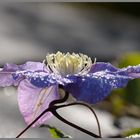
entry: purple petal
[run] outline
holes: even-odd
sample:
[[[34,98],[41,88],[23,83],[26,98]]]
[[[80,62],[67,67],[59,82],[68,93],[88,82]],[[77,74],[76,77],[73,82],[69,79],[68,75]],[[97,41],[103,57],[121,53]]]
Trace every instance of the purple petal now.
[[[0,73],[0,86],[2,87],[14,85],[14,81],[15,82],[13,79],[13,77],[11,73],[9,74],[10,73],[4,74]]]
[[[5,66],[1,69],[0,74],[0,85],[1,87],[10,86],[12,85],[17,86],[21,80],[23,80],[24,77],[17,77],[17,75],[15,75],[15,72],[18,71],[22,71],[27,70],[25,71],[34,70],[34,71],[37,70],[35,71],[39,70],[37,71],[42,70],[43,72],[44,65],[43,63],[37,62],[26,62],[25,64],[21,65],[12,64],[8,64],[8,63],[4,65]],[[16,78],[15,78],[12,76],[16,76]]]
[[[90,70],[90,73],[94,73],[100,71],[106,71],[104,70],[108,71],[115,72],[119,69],[115,67],[109,63],[99,62],[95,62],[97,63],[93,64]]]
[[[115,67],[108,63],[96,63],[91,69],[90,73],[84,76],[78,77],[77,76],[77,81],[76,83],[72,83],[66,86],[66,90],[67,90],[78,100],[85,101],[89,103],[96,103],[103,100],[104,98],[108,96],[111,91],[116,88],[120,88],[125,87],[129,80],[136,78],[140,78],[140,65],[134,66],[129,66],[125,68],[119,69],[115,68]],[[91,71],[93,72],[95,73],[91,73]]]
[[[140,76],[140,65],[134,66],[129,66],[125,68],[119,69],[121,68],[116,68],[116,67],[109,63],[100,62],[96,62],[98,63],[93,64],[91,68],[89,73],[93,73],[101,71],[112,72],[120,75],[124,75],[129,76],[133,78],[139,78]]]
[[[75,83],[69,84],[65,87],[67,91],[71,93],[77,100],[84,101],[89,103],[93,103],[94,104],[101,101],[106,97],[108,96],[112,89],[116,88],[120,88],[124,87],[131,78],[126,76],[121,75],[117,75],[104,72],[100,72],[98,73],[92,73],[85,76],[77,77],[77,82]]]
[[[18,66],[14,64],[8,64],[8,63],[4,65],[3,69],[1,69],[0,74],[0,86],[2,87],[14,85],[15,80],[14,82],[13,78],[12,73],[18,70]]]
[[[24,76],[34,85],[40,88],[44,88],[45,87],[54,85],[59,84],[66,86],[68,84],[77,82],[76,81],[76,76],[72,75],[73,76],[68,75],[65,77],[60,76],[62,75],[53,74],[55,73],[41,72],[29,72],[27,73],[23,73]],[[132,79],[138,77],[136,78],[140,77],[139,75],[140,71],[140,65],[136,66],[130,66],[126,68],[120,69],[116,68],[109,63],[102,63],[102,62],[94,64],[94,68],[92,65],[92,68],[89,74],[92,74],[93,71],[95,76],[95,73],[104,73],[107,78],[110,73],[111,75],[112,73],[113,77],[119,78],[117,77],[124,78],[124,76],[125,76]]]
[[[25,70],[30,71],[30,70],[37,71],[45,69],[44,68],[44,64],[40,62],[35,62],[29,61],[24,64],[19,66],[20,71],[21,70]]]
[[[39,88],[43,88],[49,86],[55,85],[58,84],[65,85],[69,83],[72,83],[76,80],[74,79],[71,78],[71,79],[68,77],[63,77],[60,75],[52,73],[44,72],[25,72],[27,73],[22,73],[22,75],[23,75],[35,86]]]
[[[12,64],[6,63],[3,68],[2,70],[8,72],[13,72],[18,70],[19,68],[19,66],[15,64]]]
[[[20,65],[6,63],[3,68],[3,71],[16,72],[14,71],[21,70],[28,70],[26,71],[32,70],[36,71],[37,70],[43,70],[44,66],[44,64],[40,62],[35,62],[29,61],[24,64]]]
[[[137,66],[129,66],[125,68],[123,68],[119,70],[118,71],[117,73],[122,75],[126,75],[132,77],[133,79],[136,78],[140,78],[140,65],[135,65]]]
[[[51,101],[52,101],[59,98],[58,91],[56,90],[58,90],[57,86],[53,86],[44,88],[38,88],[29,83],[29,81],[25,80],[24,80],[20,82],[18,89],[18,100],[19,108],[27,124],[31,123],[32,121],[46,109],[47,109]],[[41,124],[45,123],[43,122],[45,121],[51,117],[53,115],[49,112],[48,112],[37,121],[33,126]]]

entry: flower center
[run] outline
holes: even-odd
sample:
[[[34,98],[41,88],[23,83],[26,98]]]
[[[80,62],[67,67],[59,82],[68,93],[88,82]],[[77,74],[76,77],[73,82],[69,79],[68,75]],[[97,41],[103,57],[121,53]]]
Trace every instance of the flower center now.
[[[92,63],[91,58],[86,55],[80,53],[78,54],[72,53],[71,55],[69,52],[65,54],[60,52],[55,53],[57,54],[49,54],[47,55],[45,60],[44,61],[45,65],[46,64],[50,71],[55,72],[53,73],[59,74],[63,76],[65,76],[71,74],[83,74],[88,73],[91,67]]]

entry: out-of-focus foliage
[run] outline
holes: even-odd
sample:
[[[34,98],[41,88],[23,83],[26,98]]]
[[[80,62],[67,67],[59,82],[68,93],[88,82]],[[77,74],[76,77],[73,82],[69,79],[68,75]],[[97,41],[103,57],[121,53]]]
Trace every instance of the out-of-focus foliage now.
[[[124,91],[123,98],[124,96],[124,100],[125,100],[129,103],[131,103],[135,105],[140,106],[140,79],[137,79],[130,81]],[[136,53],[123,54],[119,59],[118,64],[118,66],[122,68],[123,67],[125,67],[131,65],[135,65],[140,64],[140,53],[136,52]]]
[[[126,87],[122,89],[117,89],[112,91],[112,93],[109,97],[110,105],[111,103],[110,111],[117,117],[119,117],[123,115],[130,114],[134,116],[139,117],[140,115],[139,106],[140,108],[140,79],[134,79],[136,80],[129,81]],[[121,54],[123,55],[119,56],[116,62],[116,67],[122,68],[127,66],[132,65],[132,66],[140,64],[140,53],[136,52],[132,52],[132,53]]]
[[[120,116],[124,114],[125,113],[124,110],[124,100],[123,100],[121,95],[123,94],[123,89],[118,90],[114,91],[113,90],[113,95],[112,93],[110,97],[111,105],[111,111],[114,115],[119,117]]]
[[[67,135],[61,130],[60,130],[55,127],[49,126],[51,125],[44,124],[39,127],[44,127],[48,128],[48,130],[53,138],[73,138],[71,136]]]
[[[125,137],[129,137],[129,136],[138,134],[139,136],[140,132],[140,128],[132,128],[132,129],[122,132],[122,136]]]

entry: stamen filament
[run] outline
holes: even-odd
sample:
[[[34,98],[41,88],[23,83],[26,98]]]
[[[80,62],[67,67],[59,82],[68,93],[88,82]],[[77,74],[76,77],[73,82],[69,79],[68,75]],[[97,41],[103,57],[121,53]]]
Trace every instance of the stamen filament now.
[[[92,63],[91,58],[86,55],[79,53],[81,54],[77,54],[73,53],[72,54],[68,53],[65,54],[60,52],[55,53],[57,54],[49,54],[46,56],[46,60],[44,60],[44,64],[47,64],[47,67],[48,69],[56,74],[61,74],[59,75],[64,76],[72,74],[83,74],[88,73],[91,67]]]

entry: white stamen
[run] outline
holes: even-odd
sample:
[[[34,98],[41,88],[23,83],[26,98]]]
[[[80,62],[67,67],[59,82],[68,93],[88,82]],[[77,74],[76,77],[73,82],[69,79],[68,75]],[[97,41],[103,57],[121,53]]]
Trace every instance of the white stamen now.
[[[59,75],[65,76],[69,74],[83,74],[88,73],[91,67],[92,63],[91,58],[86,55],[79,53],[81,54],[76,54],[74,53],[70,54],[69,52],[65,54],[60,52],[55,53],[57,54],[49,54],[47,55],[45,60],[44,61],[45,65],[47,61],[47,67],[48,69],[56,74],[61,74]],[[95,61],[96,63],[96,58]]]

